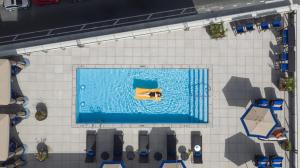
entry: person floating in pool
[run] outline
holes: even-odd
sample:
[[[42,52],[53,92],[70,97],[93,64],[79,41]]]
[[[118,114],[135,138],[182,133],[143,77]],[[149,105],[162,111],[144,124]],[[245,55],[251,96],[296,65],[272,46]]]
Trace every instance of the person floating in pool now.
[[[150,92],[148,93],[145,94],[149,96],[152,98],[160,98],[162,94],[159,92]]]
[[[162,95],[162,93],[160,89],[150,89],[140,88],[136,88],[136,96],[135,98],[139,100],[153,100],[160,101],[160,99]]]

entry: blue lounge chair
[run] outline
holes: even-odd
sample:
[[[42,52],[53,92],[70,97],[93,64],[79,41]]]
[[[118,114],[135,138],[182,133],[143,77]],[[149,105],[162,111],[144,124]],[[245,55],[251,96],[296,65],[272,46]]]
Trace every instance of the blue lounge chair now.
[[[254,29],[253,23],[247,23],[246,26],[245,26],[247,31],[253,31]]]
[[[239,34],[244,33],[245,32],[244,27],[239,25],[240,26],[236,26],[236,33]]]
[[[25,109],[21,111],[16,113],[16,117],[25,118],[26,119],[30,116],[30,112],[28,108],[23,108]]]
[[[280,71],[283,72],[287,72],[288,70],[288,64],[286,63],[280,63]]]
[[[30,65],[30,63],[29,59],[24,58],[22,61],[16,61],[18,62],[13,61],[11,64],[11,75],[14,76],[15,76],[19,73],[26,67]]]
[[[85,162],[88,163],[94,162],[96,157],[96,136],[97,134],[95,130],[87,130],[86,135],[86,155]]]
[[[22,69],[15,65],[12,65],[11,68],[11,74],[12,76],[16,76]]]
[[[30,112],[28,108],[24,108],[23,110],[16,112],[10,115],[11,123],[12,126],[16,126],[18,124],[24,119],[25,119],[29,118],[30,114]]]
[[[282,25],[282,24],[281,20],[276,20],[272,21],[272,27],[276,28],[280,28]]]
[[[282,37],[282,41],[283,45],[288,45],[288,31],[289,30],[285,29],[283,31]]]
[[[3,167],[10,167],[8,168],[15,167],[13,168],[17,167],[21,167],[26,165],[27,163],[27,161],[23,158],[25,157],[20,156],[22,157],[14,157],[5,161],[5,162],[0,163],[0,166]]]
[[[113,160],[116,161],[122,161],[123,153],[123,143],[124,145],[123,137],[123,133],[121,131],[117,131],[114,135],[114,139],[113,152]]]
[[[282,168],[282,165],[283,157],[279,156],[275,156],[276,157],[272,157],[270,160],[270,164],[272,168]]]
[[[265,99],[259,99],[255,100],[255,106],[262,107],[268,107],[269,105],[269,101]]]
[[[150,154],[149,145],[149,136],[148,131],[139,131],[138,141],[139,147],[139,162],[142,163],[148,163],[149,161],[149,152]]]
[[[13,119],[12,117],[10,121],[11,125],[11,126],[15,126],[20,123],[22,122],[23,118],[17,117],[13,117]]]
[[[280,60],[283,61],[288,61],[288,53],[286,52],[282,52]]]
[[[170,133],[168,134],[167,135],[167,160],[177,160],[177,153],[176,148],[177,150],[176,146],[177,142],[176,135],[175,133]]]
[[[9,154],[7,160],[9,163],[9,160],[14,160],[12,159],[18,158],[23,156],[25,152],[25,148],[23,144],[21,142],[14,138],[11,138],[9,142]]]
[[[192,161],[194,164],[202,164],[203,162],[203,158],[202,141],[202,136],[200,132],[201,131],[192,131],[191,134],[191,148],[193,152],[193,156]]]
[[[269,29],[269,24],[266,22],[262,22],[260,25],[261,30],[265,30]]]
[[[257,160],[255,161],[257,162],[256,165],[258,168],[267,168],[269,164],[269,158],[265,156],[258,156]]]
[[[282,110],[283,109],[283,105],[284,101],[283,99],[274,99],[276,100],[272,100],[270,103],[271,108],[274,110]]]

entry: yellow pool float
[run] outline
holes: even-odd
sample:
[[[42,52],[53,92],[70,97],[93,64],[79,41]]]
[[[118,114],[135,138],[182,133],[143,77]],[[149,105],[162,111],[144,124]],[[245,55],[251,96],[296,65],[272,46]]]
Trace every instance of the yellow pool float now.
[[[135,91],[135,99],[140,100],[150,100],[159,101],[162,99],[159,97],[150,97],[149,93],[153,92],[157,92],[161,93],[161,89],[150,89],[140,88],[136,88]]]

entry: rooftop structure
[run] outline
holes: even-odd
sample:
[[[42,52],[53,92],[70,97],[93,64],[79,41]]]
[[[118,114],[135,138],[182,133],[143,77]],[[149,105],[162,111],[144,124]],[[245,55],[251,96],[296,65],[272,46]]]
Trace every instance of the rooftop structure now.
[[[298,113],[298,77],[297,41],[299,32],[298,23],[300,16],[297,12],[297,6],[286,7],[292,2],[286,1],[254,1],[248,2],[231,1],[225,4],[220,1],[205,2],[192,1],[193,7],[185,6],[180,13],[186,16],[164,19],[157,19],[133,25],[124,24],[115,31],[111,29],[92,32],[82,32],[89,24],[85,24],[83,29],[59,36],[48,34],[49,39],[38,41],[31,39],[3,46],[2,57],[11,67],[3,67],[9,79],[3,80],[12,89],[4,88],[7,94],[1,94],[7,101],[0,106],[0,112],[3,118],[11,117],[9,123],[0,121],[4,128],[10,126],[9,135],[5,132],[4,142],[9,139],[10,154],[0,153],[4,158],[0,162],[3,166],[19,164],[27,168],[44,167],[70,168],[93,167],[127,167],[132,168],[179,167],[188,168],[207,167],[251,167],[279,165],[286,168],[298,168]],[[205,122],[193,122],[188,118],[172,118],[174,106],[181,106],[175,109],[187,108],[186,112],[195,112],[203,106],[202,113],[207,115]],[[157,122],[153,122],[156,118],[145,115],[147,112],[151,114],[157,112],[168,115],[166,119],[157,115]],[[82,120],[77,116],[81,113],[88,115],[92,112],[96,114]],[[181,90],[172,95],[169,88]],[[134,80],[142,80],[143,85],[134,83]],[[137,88],[148,91],[147,94],[139,92]],[[239,10],[246,13],[231,15]],[[95,70],[80,73],[82,69]],[[149,94],[155,89],[155,97]],[[126,113],[114,118],[119,112]],[[115,27],[123,20],[117,20]],[[200,75],[201,71],[205,71],[206,75]],[[148,118],[152,122],[144,122]],[[17,42],[20,36],[15,36]],[[123,74],[128,74],[128,80]],[[132,119],[131,114],[137,115]],[[193,11],[199,13],[194,16]]]

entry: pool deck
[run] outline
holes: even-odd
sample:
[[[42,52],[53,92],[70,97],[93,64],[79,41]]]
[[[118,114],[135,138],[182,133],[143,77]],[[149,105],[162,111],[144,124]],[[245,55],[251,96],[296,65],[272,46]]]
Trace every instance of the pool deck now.
[[[97,154],[97,164],[86,165],[83,160],[85,149],[86,130],[91,129],[99,130],[99,137],[106,137],[113,128],[124,132],[124,151],[129,144],[136,152],[138,145],[138,131],[143,130],[150,130],[150,137],[151,149],[164,150],[165,144],[163,135],[171,129],[176,132],[178,142],[176,147],[185,146],[186,150],[190,149],[190,137],[191,131],[201,131],[203,138],[203,165],[192,164],[189,159],[185,163],[188,168],[204,167],[209,168],[220,167],[224,168],[243,167],[254,167],[251,160],[256,152],[271,155],[276,153],[281,156],[287,156],[276,142],[264,142],[246,138],[240,119],[252,99],[261,97],[274,98],[286,98],[287,95],[279,91],[273,82],[277,77],[273,67],[272,58],[277,45],[273,31],[260,32],[256,31],[235,36],[228,24],[227,38],[217,40],[211,40],[203,27],[186,31],[180,31],[155,35],[102,43],[98,45],[92,45],[81,48],[70,48],[45,52],[34,53],[27,57],[32,61],[30,66],[19,74],[18,78],[20,86],[24,94],[29,97],[30,101],[29,107],[32,115],[17,126],[21,138],[28,148],[28,153],[35,153],[37,141],[45,137],[51,153],[56,153],[51,155],[48,162],[39,163],[32,161],[26,167],[43,167],[69,168],[98,167],[101,160]],[[210,72],[210,99],[209,124],[189,125],[169,124],[147,125],[110,125],[98,125],[74,126],[72,119],[74,113],[73,72],[77,65],[88,66],[121,67],[143,66],[148,67],[208,67]],[[35,106],[39,102],[45,102],[48,108],[48,118],[41,122],[34,120]],[[152,168],[159,166],[159,162],[153,161],[153,152],[150,156],[150,165],[137,164],[137,158],[133,161],[124,160],[129,168],[135,168],[139,167]],[[288,111],[286,110],[277,113],[282,125],[287,125]],[[113,141],[109,140],[101,142],[97,150],[101,151],[111,145]],[[284,167],[288,166],[287,159],[284,159]]]

